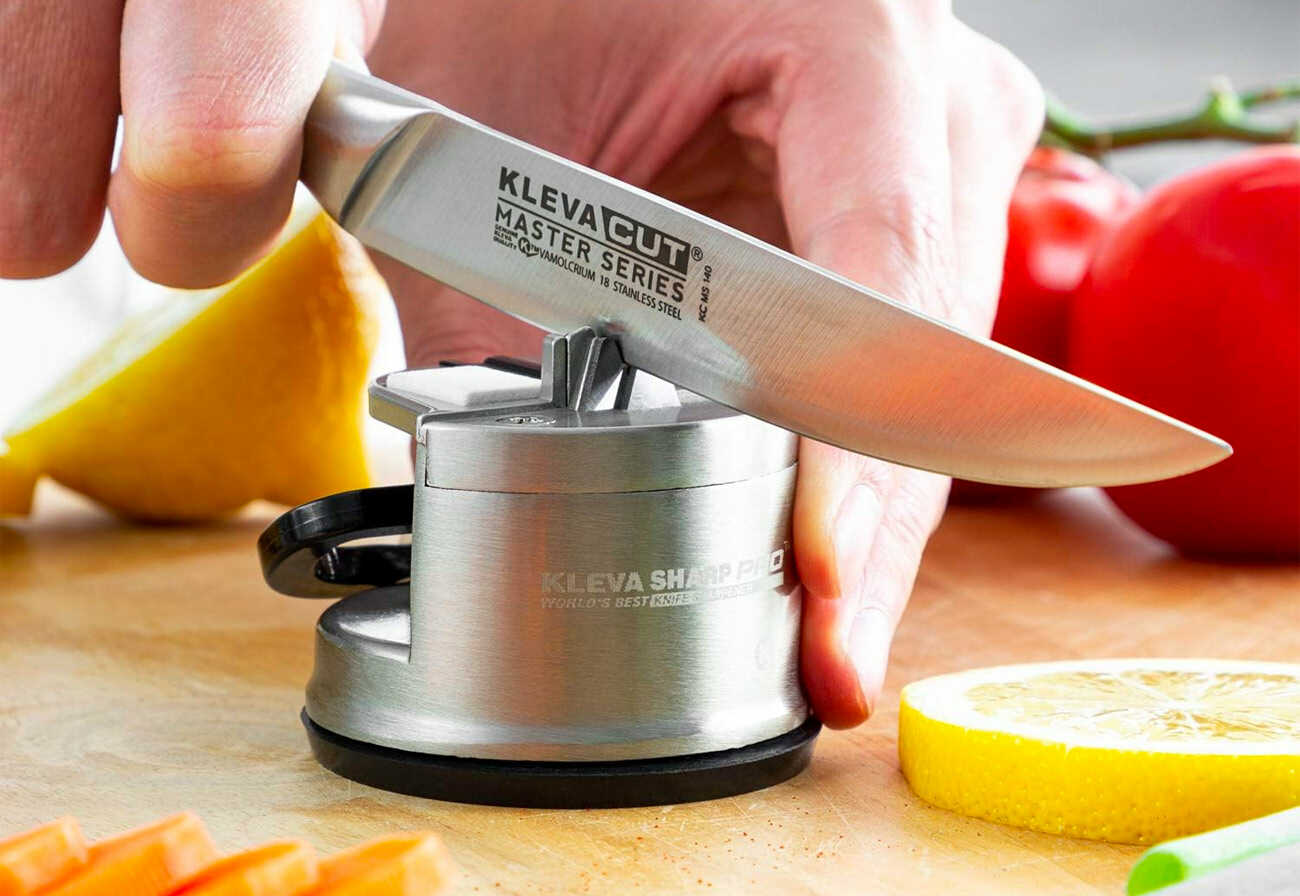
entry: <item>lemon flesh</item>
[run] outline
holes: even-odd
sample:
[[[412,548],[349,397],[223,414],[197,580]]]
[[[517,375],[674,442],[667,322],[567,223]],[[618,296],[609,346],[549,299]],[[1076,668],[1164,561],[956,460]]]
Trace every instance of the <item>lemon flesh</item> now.
[[[1127,843],[1147,844],[1221,827],[1300,804],[1300,665],[1243,661],[1152,659],[1083,661],[995,667],[935,677],[907,685],[901,695],[899,746],[902,771],[917,795],[934,805],[968,815],[1054,834]]]
[[[130,320],[92,356],[20,416],[3,438],[8,450],[0,449],[0,515],[27,513],[36,477],[46,475],[127,517],[152,521],[202,520],[226,514],[257,498],[291,505],[370,483],[362,431],[365,382],[379,330],[380,302],[389,301],[386,288],[361,247],[314,207],[296,211],[284,241],[268,256],[230,284],[210,291],[172,291],[153,309]]]

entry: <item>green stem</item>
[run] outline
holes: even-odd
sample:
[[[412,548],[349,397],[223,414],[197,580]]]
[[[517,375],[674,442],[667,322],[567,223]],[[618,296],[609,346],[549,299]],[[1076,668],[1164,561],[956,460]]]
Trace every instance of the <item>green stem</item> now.
[[[1248,109],[1259,105],[1286,100],[1300,99],[1300,80],[1295,80],[1261,88],[1240,92],[1238,98],[1242,106]]]
[[[1046,145],[1062,146],[1084,154],[1099,156],[1111,150],[1159,142],[1205,139],[1224,139],[1255,143],[1300,142],[1300,119],[1279,126],[1252,120],[1248,110],[1268,103],[1300,98],[1300,79],[1239,93],[1222,78],[1213,83],[1205,101],[1196,112],[1185,116],[1099,128],[1085,123],[1053,98],[1048,98],[1042,141]]]

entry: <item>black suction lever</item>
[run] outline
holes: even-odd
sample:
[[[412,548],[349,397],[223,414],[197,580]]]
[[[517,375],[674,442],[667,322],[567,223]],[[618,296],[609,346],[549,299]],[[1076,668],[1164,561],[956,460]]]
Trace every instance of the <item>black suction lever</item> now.
[[[343,546],[348,542],[370,537],[410,534],[412,526],[413,484],[352,490],[312,501],[286,512],[266,528],[257,542],[265,581],[274,590],[295,597],[338,598],[373,587],[398,584],[410,578],[411,558],[410,545],[373,545]]]

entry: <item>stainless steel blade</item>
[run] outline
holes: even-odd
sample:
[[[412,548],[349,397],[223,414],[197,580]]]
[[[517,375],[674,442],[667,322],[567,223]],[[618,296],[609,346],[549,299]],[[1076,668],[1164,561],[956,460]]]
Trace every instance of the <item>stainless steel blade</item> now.
[[[1131,483],[1169,477],[1202,468],[1229,455],[1230,447],[1210,435],[986,340],[978,339],[711,219],[478,124],[429,100],[335,63],[307,120],[302,179],[330,213],[362,242],[494,307],[556,333],[589,326],[604,334],[617,334],[628,363],[724,404],[813,438],[882,459],[975,480],[1035,486]]]

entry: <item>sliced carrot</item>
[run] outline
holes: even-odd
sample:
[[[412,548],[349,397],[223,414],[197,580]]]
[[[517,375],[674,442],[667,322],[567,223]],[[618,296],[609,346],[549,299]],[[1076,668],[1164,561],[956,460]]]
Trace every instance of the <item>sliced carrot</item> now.
[[[417,832],[386,837],[366,843],[321,861],[319,887],[312,891],[312,896],[431,896],[449,883],[454,873],[451,860],[439,837],[432,833]]]
[[[63,818],[0,842],[0,896],[27,896],[68,876],[87,862],[87,846],[76,820],[71,818]]]
[[[311,845],[301,841],[276,842],[213,862],[172,892],[170,896],[298,896],[308,891],[318,882],[319,874],[316,854]]]
[[[218,853],[200,819],[192,813],[183,813],[96,844],[90,849],[86,866],[71,877],[50,889],[40,891],[43,896],[165,896],[186,879],[216,859]]]

